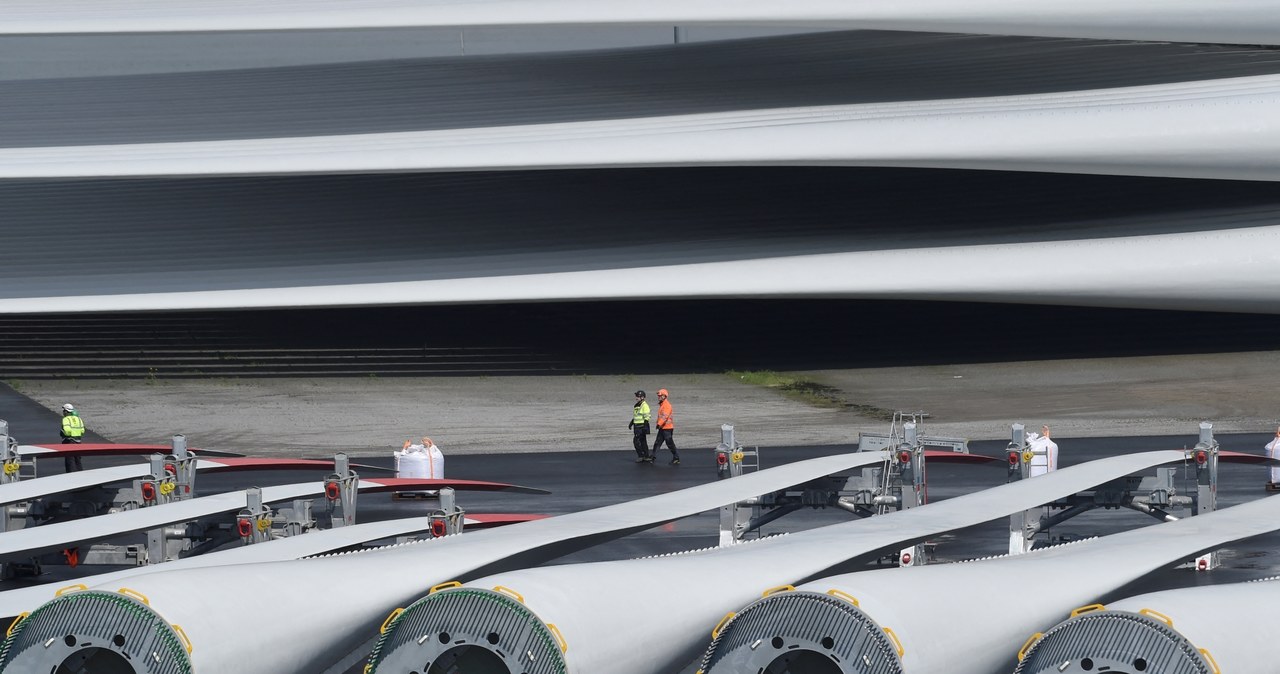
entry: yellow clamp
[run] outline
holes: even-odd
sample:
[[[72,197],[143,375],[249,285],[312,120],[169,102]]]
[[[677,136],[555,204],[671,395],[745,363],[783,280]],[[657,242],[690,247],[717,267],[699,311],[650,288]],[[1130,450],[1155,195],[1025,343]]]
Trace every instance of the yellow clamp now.
[[[180,625],[176,624],[171,624],[171,626],[177,634],[182,642],[187,653],[191,654],[193,650],[193,646],[192,643]]]
[[[830,589],[827,593],[828,595],[847,601],[856,607],[860,607],[859,601],[855,597],[837,589]]]
[[[429,594],[433,594],[439,591],[456,587],[462,587],[462,583],[458,581],[450,581],[438,584],[430,588]]]
[[[1221,671],[1214,658],[1207,649],[1199,648],[1198,652],[1208,663],[1211,667],[1214,674],[1221,674]]]
[[[19,462],[15,461],[8,461],[10,462],[5,462],[3,471],[7,475],[11,475],[15,474],[19,472],[21,467]]]
[[[269,518],[259,518],[256,525],[259,532],[264,532],[271,528],[272,520]]]
[[[905,651],[901,643],[895,633],[889,627],[882,627],[882,630],[889,636],[893,643],[897,654],[900,659],[903,656]]]
[[[1038,632],[1031,635],[1024,643],[1017,655],[1019,661],[1024,660],[1027,653],[1037,640],[1038,641],[1043,635],[1043,633]]]
[[[175,484],[171,482],[164,482],[160,484],[159,490],[162,495],[168,495],[172,493],[175,489]]]
[[[791,585],[784,585],[773,587],[763,590],[762,597],[767,597],[773,594],[784,592],[794,591],[795,587]]]
[[[380,634],[386,634],[389,624],[393,622],[393,621],[406,610],[403,608],[397,608],[389,614],[387,618],[383,622],[380,628]]]
[[[505,586],[494,586],[493,591],[511,596],[523,604],[525,603],[524,597],[517,592]]]
[[[712,634],[713,640],[717,639],[719,634],[729,621],[730,621],[736,616],[736,612],[729,612],[721,619],[713,629]]]
[[[6,634],[6,637],[11,636],[16,628],[24,619],[31,614],[28,612],[23,612],[15,618],[11,623]]]
[[[731,454],[731,459],[733,463],[741,463],[744,457],[744,453],[740,451],[736,451]]]
[[[1096,603],[1077,608],[1070,613],[1070,617],[1073,618],[1084,613],[1099,611],[1105,611],[1106,609],[1105,605]]]
[[[567,653],[568,647],[567,642],[557,627],[553,624],[547,623],[547,627],[553,634],[562,652],[563,653]]]
[[[1022,452],[1022,459],[1024,463],[1030,463],[1034,456],[1033,452],[1029,450]]]
[[[1139,611],[1139,614],[1151,617],[1164,623],[1171,628],[1174,626],[1172,619],[1166,615],[1151,609],[1144,608]]]
[[[118,593],[137,599],[147,606],[150,606],[149,599],[144,595],[134,590],[125,587],[122,587],[117,590]]]
[[[87,590],[87,585],[83,584],[75,584],[60,588],[55,593],[55,597],[59,597],[66,593]]]

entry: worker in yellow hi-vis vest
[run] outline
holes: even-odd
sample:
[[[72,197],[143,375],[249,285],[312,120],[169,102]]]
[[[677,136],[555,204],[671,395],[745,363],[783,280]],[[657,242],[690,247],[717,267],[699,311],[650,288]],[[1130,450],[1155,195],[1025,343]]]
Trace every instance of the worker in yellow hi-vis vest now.
[[[84,424],[75,407],[71,403],[67,403],[62,406],[61,435],[63,444],[80,444],[85,433]],[[81,458],[77,456],[69,456],[64,458],[66,472],[73,472],[82,470]]]
[[[634,395],[636,399],[632,411],[632,418],[629,423],[629,428],[633,433],[633,446],[637,455],[635,463],[652,463],[653,459],[649,452],[647,437],[650,430],[651,410],[645,398],[646,394],[643,390],[637,390]]]

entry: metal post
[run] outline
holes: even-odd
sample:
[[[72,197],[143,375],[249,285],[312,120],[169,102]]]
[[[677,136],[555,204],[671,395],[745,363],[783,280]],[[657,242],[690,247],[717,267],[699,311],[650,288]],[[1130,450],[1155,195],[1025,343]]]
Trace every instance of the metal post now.
[[[0,465],[2,469],[0,476],[0,484],[15,482],[21,479],[21,462],[16,449],[16,442],[8,435],[9,429],[7,421],[0,419]],[[19,522],[15,521],[17,517],[22,516],[21,524],[25,524],[25,515],[19,515],[26,510],[26,504],[0,505],[0,532],[9,531],[20,527]]]
[[[1206,421],[1199,424],[1199,441],[1192,452],[1192,459],[1196,467],[1197,489],[1193,516],[1213,512],[1216,508],[1216,491],[1219,453],[1219,444],[1214,438],[1212,424]],[[1198,557],[1194,564],[1196,571],[1207,571],[1218,567],[1220,563],[1218,552],[1214,551]]]
[[[152,454],[149,458],[150,471],[149,480],[156,489],[155,505],[166,503],[170,501],[174,490],[172,480],[165,468],[165,456],[158,454]],[[165,484],[169,485],[167,489],[161,489]]]
[[[1019,454],[1019,465],[1021,462],[1021,452],[1025,450],[1026,446],[1026,440],[1025,425],[1020,423],[1011,424],[1011,441],[1009,447],[1009,451],[1017,451]]]
[[[1043,514],[1041,508],[1011,514],[1009,528],[1010,534],[1008,551],[1010,555],[1022,554],[1030,551],[1034,541],[1034,533],[1039,527],[1039,522]],[[1011,424],[1011,440],[1008,446],[1009,460],[1009,481],[1027,479],[1029,471],[1029,459],[1025,454],[1027,447],[1025,427],[1022,423]]]
[[[438,491],[441,508],[446,514],[447,531],[449,535],[458,534],[463,532],[465,517],[464,511],[456,505],[456,500],[455,489],[446,486]]]
[[[254,533],[256,542],[263,542],[273,539],[274,510],[262,502],[261,488],[255,488],[252,494],[247,497],[247,503],[255,508],[258,514]]]
[[[0,484],[15,482],[20,479],[21,464],[16,449],[16,444],[10,440],[8,422],[0,419],[0,457],[2,469],[0,473]],[[0,505],[0,532],[8,531],[14,528],[11,523],[11,514],[13,509],[20,504]]]
[[[308,499],[295,499],[286,519],[282,533],[285,537],[300,535],[315,528],[316,524],[312,512],[312,502]]]
[[[748,450],[737,443],[735,429],[732,424],[721,424],[721,441],[716,450],[716,457],[718,477],[722,479],[741,476],[749,470],[758,471],[760,467],[759,460],[759,448]],[[719,546],[723,547],[735,544],[748,532],[756,529],[751,523],[761,521],[761,507],[758,498],[742,502],[728,504],[720,508],[719,535]]]
[[[15,482],[21,480],[20,469],[20,458],[16,450],[16,442],[12,441],[9,432],[8,422],[0,419],[0,457],[3,461],[3,471],[0,475],[0,484]]]
[[[165,469],[165,456],[157,453],[149,456],[149,476],[132,481],[132,491],[122,490],[120,508],[126,510],[137,508],[143,508],[166,503],[172,500],[172,495],[175,490],[174,481]]]
[[[731,458],[736,448],[733,425],[727,424],[721,424],[721,441],[716,448],[717,478],[722,479],[740,474],[741,469],[740,465],[733,463]]]
[[[905,508],[915,507],[927,503],[927,491],[926,468],[923,443],[916,431],[916,425],[913,421],[906,424],[905,435],[911,454],[911,460],[904,468],[910,471],[911,495],[904,505]]]
[[[263,504],[261,488],[253,487],[246,490],[246,508],[240,511],[237,516],[236,525],[237,533],[244,544],[249,544],[267,541],[272,538],[272,510]]]
[[[166,561],[165,557],[166,553],[166,545],[165,526],[147,531],[146,563],[160,563]]]
[[[1200,433],[1199,440],[1195,449],[1206,451],[1206,460],[1202,463],[1197,460],[1197,496],[1194,515],[1205,514],[1216,510],[1216,491],[1219,445],[1213,435],[1213,425],[1208,422],[1201,422],[1199,426]]]
[[[716,449],[717,471],[718,477],[722,479],[741,475],[741,462],[732,460],[737,447],[736,443],[734,426],[730,424],[721,424],[721,441]],[[720,507],[718,547],[725,547],[735,544],[738,539],[739,504],[735,502]]]
[[[184,435],[178,434],[171,437],[171,444],[172,450],[170,459],[174,468],[174,479],[175,489],[173,493],[173,500],[186,500],[194,497],[196,476],[195,463],[196,457],[188,451],[187,441]]]
[[[926,502],[924,451],[915,421],[908,421],[903,424],[903,444],[899,448],[898,456],[890,457],[890,461],[896,461],[899,478],[896,485],[899,499],[898,510],[909,509],[922,505]],[[925,553],[923,544],[916,544],[899,550],[897,562],[901,566],[919,566],[925,563]],[[908,453],[908,461],[902,461],[902,452]]]
[[[718,547],[725,547],[733,545],[737,542],[735,523],[738,507],[736,502],[720,507]]]
[[[344,453],[337,453],[334,458],[335,472],[326,479],[326,493],[331,513],[330,526],[335,528],[340,526],[351,525],[355,523],[355,511],[358,492],[357,488],[359,477],[350,467],[348,456]],[[336,499],[330,491],[336,488],[338,492]]]
[[[153,484],[155,491],[155,498],[151,505],[158,505],[180,500],[179,490],[177,486],[177,466],[169,463],[166,456],[158,454],[152,454],[149,459],[151,473],[148,481]]]
[[[181,497],[177,483],[177,465],[168,463],[173,456],[165,456],[157,453],[149,456],[150,474],[146,479],[135,481],[135,488],[140,506],[145,507],[164,504],[180,500]],[[179,539],[186,530],[184,526],[174,527],[163,526],[147,531],[147,563],[158,563],[171,560],[177,557],[182,547],[182,542],[170,546],[170,540]],[[173,473],[167,469],[168,465],[173,465]]]

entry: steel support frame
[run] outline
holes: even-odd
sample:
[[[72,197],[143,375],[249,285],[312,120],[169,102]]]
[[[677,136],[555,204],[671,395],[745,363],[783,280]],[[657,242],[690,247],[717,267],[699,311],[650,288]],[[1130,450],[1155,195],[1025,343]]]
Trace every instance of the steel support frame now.
[[[742,502],[728,504],[720,509],[719,547],[733,545],[767,524],[804,507],[836,507],[861,518],[916,507],[927,503],[925,448],[928,443],[967,453],[967,440],[959,438],[929,438],[918,432],[918,424],[926,415],[921,412],[906,414],[897,412],[889,435],[863,434],[859,437],[859,451],[883,451],[886,459],[882,466],[863,469],[860,473],[837,480],[829,478],[822,486],[812,482],[798,493],[793,490],[768,494]],[[737,443],[733,425],[723,423],[721,441],[716,449],[718,477],[725,478],[738,476],[752,468],[759,469],[759,450],[747,450]],[[923,565],[928,559],[928,544],[922,542],[900,550],[894,560],[901,566]]]
[[[1147,514],[1162,521],[1177,521],[1177,517],[1169,513],[1169,509],[1190,508],[1193,516],[1213,512],[1216,508],[1216,490],[1220,444],[1214,439],[1211,422],[1201,422],[1199,426],[1199,441],[1186,454],[1187,463],[1194,466],[1194,490],[1189,487],[1179,490],[1175,467],[1157,468],[1155,476],[1140,477],[1130,476],[1109,482],[1092,491],[1080,493],[1039,507],[1013,514],[1010,519],[1010,539],[1009,554],[1022,554],[1032,549],[1036,536],[1078,515],[1098,508],[1113,509],[1124,508]],[[1010,480],[1028,479],[1029,475],[1025,429],[1021,423],[1011,426],[1011,441],[1008,447]],[[1217,567],[1219,563],[1217,552],[1210,552],[1196,559],[1193,564],[1197,570],[1206,571]]]

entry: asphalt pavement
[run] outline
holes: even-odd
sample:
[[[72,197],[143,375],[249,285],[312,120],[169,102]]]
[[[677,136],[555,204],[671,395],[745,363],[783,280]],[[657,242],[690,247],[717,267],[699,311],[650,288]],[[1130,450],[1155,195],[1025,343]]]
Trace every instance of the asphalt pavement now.
[[[6,386],[0,384],[0,420],[7,421],[10,435],[24,444],[48,444],[62,442],[59,434],[60,424],[60,415]],[[84,442],[111,442],[87,427]]]

